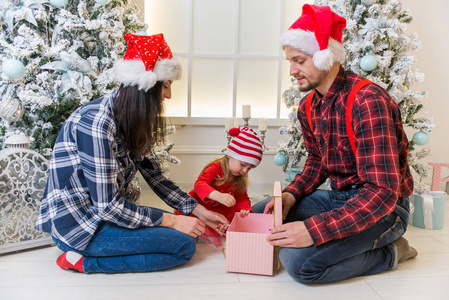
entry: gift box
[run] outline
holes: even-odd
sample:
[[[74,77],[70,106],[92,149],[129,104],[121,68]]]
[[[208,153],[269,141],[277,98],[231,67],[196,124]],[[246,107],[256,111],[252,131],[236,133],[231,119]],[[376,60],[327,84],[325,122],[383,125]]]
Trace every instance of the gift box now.
[[[417,227],[428,229],[440,229],[444,227],[444,216],[446,200],[446,193],[441,191],[431,191],[426,193],[414,194],[410,197],[410,202],[413,204],[414,210],[410,217],[409,223]]]
[[[280,182],[274,182],[274,214],[259,214],[251,213],[245,217],[241,217],[239,213],[236,213],[234,218],[231,223],[226,235],[226,271],[231,272],[264,275],[273,275],[274,250],[274,246],[268,243],[266,239],[270,233],[270,229],[274,227],[282,224],[282,191]]]

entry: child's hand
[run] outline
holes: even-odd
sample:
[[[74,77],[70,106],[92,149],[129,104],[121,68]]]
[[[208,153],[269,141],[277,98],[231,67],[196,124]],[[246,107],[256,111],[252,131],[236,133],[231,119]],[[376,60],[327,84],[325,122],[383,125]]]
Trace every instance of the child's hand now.
[[[224,193],[219,193],[219,195],[217,195],[215,200],[220,203],[228,207],[231,207],[235,205],[236,203],[235,197],[230,194]]]
[[[230,226],[230,224],[220,224],[218,228],[218,230],[222,232],[224,235]]]
[[[250,211],[248,210],[242,210],[239,212],[241,217],[245,217],[249,215]]]

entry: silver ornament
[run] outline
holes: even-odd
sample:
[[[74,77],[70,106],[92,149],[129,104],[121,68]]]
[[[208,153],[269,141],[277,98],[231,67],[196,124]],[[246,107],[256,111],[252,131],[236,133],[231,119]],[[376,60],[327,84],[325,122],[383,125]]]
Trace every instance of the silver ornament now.
[[[128,185],[126,190],[125,193],[124,198],[128,201],[132,202],[136,202],[140,197],[141,193],[141,187],[139,181],[137,177],[134,177]]]
[[[19,120],[22,116],[24,112],[24,109],[19,99],[15,98],[8,98],[0,102],[0,117],[10,123],[13,123]]]

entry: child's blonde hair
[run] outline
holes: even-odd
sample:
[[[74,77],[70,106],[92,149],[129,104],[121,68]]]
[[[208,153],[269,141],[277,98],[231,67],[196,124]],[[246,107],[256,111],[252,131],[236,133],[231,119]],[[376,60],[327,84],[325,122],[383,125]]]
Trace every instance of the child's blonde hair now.
[[[248,178],[248,174],[236,177],[232,175],[230,171],[229,164],[229,158],[226,154],[220,158],[216,158],[209,162],[203,169],[201,172],[202,174],[208,166],[216,162],[220,162],[221,167],[223,171],[223,177],[218,178],[213,181],[216,186],[220,186],[235,180],[235,182],[231,191],[241,193],[245,192],[247,188],[249,183]]]

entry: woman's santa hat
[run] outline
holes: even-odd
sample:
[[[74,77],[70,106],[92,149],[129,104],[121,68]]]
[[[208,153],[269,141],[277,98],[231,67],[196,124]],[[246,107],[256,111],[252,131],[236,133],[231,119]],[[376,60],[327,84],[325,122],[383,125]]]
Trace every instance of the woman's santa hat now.
[[[254,132],[251,128],[245,127],[239,128],[233,128],[229,130],[229,134],[234,137],[229,144],[226,149],[225,154],[235,159],[257,166],[260,164],[262,157],[263,152],[262,149],[262,144],[256,132]]]
[[[305,53],[313,56],[314,65],[319,69],[324,70],[329,70],[335,61],[342,63],[345,57],[345,51],[342,42],[342,36],[343,30],[346,26],[346,20],[342,17],[331,11],[330,6],[320,6],[305,4],[302,10],[302,14],[281,37],[281,45],[284,47],[288,46]]]
[[[174,80],[180,79],[182,71],[180,63],[176,58],[174,58],[170,49],[166,42],[162,33],[150,36],[142,35],[135,35],[128,33],[124,37],[128,45],[127,50],[123,59],[118,61],[114,64],[116,80],[126,86],[138,86],[140,90],[146,91],[155,85],[157,81]]]

